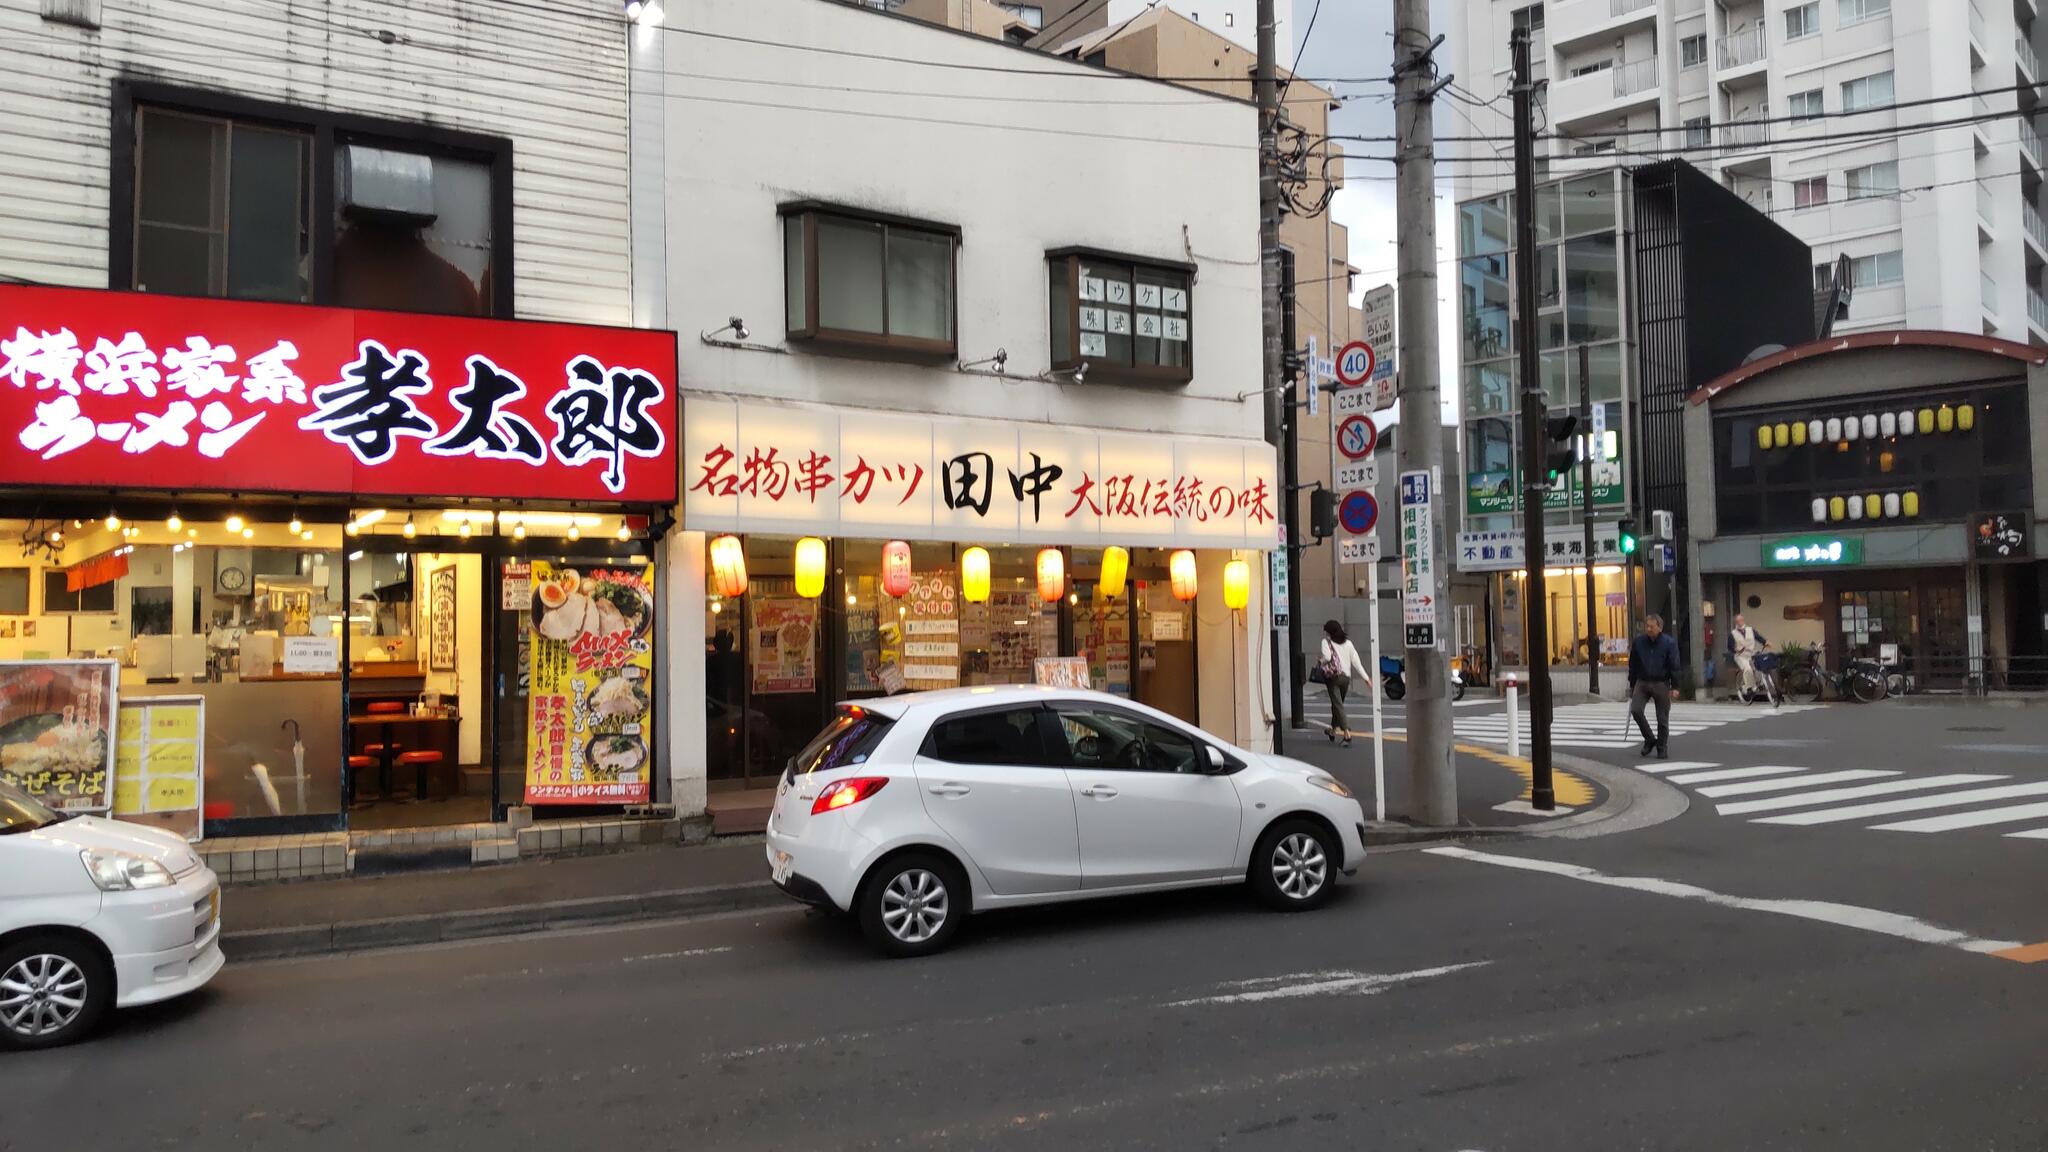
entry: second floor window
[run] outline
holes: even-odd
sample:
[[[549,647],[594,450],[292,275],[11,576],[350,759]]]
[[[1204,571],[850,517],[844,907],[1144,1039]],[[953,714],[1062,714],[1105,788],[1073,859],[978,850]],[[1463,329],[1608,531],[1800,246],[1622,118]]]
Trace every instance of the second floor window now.
[[[311,134],[146,106],[137,112],[133,288],[147,292],[308,303],[313,297],[308,262],[311,227]]]
[[[1063,251],[1048,254],[1048,269],[1051,358],[1056,369],[1089,363],[1089,373],[1174,384],[1192,379],[1193,318],[1190,267],[1148,263],[1089,252]]]
[[[949,356],[955,353],[955,259],[959,234],[943,226],[888,218],[865,217],[820,206],[796,205],[782,209],[787,327],[789,337],[933,356]]]
[[[1891,104],[1894,99],[1893,72],[1887,71],[1842,83],[1842,109],[1847,112],[1877,108]]]

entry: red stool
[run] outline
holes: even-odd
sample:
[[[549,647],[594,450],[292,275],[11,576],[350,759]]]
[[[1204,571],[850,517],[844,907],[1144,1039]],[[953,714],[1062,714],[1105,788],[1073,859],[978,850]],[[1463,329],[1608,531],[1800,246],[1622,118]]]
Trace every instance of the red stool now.
[[[439,750],[420,750],[401,753],[398,757],[398,764],[414,766],[416,771],[414,798],[417,801],[426,799],[426,789],[428,766],[442,764],[444,757]]]
[[[405,704],[400,701],[373,701],[366,705],[365,712],[369,715],[391,715],[402,714],[405,710]]]
[[[349,773],[346,801],[347,806],[354,806],[357,788],[358,774],[377,766],[377,761],[370,755],[350,755],[345,758]]]

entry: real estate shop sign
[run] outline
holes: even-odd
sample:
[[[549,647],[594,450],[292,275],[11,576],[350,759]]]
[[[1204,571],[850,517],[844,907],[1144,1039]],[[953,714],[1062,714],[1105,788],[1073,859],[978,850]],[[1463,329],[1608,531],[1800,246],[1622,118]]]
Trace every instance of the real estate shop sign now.
[[[1263,441],[1094,431],[1090,428],[976,419],[951,419],[805,405],[754,403],[692,396],[686,402],[682,473],[684,527],[694,530],[980,542],[1271,549],[1276,545],[1279,501],[1273,449]]]
[[[676,493],[677,360],[674,333],[77,289],[0,286],[0,485],[122,487],[672,503]]]
[[[1468,515],[1485,515],[1519,512],[1521,505],[1521,478],[1518,472],[1500,470],[1468,472],[1466,510]],[[1593,500],[1596,507],[1620,506],[1624,501],[1620,461],[1605,461],[1594,465]],[[1543,506],[1550,511],[1562,511],[1580,507],[1580,471],[1575,465],[1566,483],[1546,490]]]

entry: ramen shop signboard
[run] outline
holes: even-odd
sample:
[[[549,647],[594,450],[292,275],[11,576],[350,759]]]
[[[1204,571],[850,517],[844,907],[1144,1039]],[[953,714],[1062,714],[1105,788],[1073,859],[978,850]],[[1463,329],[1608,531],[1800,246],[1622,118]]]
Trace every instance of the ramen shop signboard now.
[[[0,484],[584,500],[668,504],[676,496],[676,352],[673,333],[0,284]]]

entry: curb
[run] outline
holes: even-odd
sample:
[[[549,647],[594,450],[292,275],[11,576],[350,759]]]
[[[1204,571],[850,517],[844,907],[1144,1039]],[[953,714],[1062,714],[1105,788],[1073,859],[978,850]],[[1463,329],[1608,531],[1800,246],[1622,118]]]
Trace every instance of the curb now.
[[[789,897],[766,881],[739,885],[702,887],[491,908],[225,933],[220,942],[228,959],[241,962],[337,954],[382,948],[462,941],[487,936],[514,935],[601,924],[698,916],[768,907],[788,903]]]

